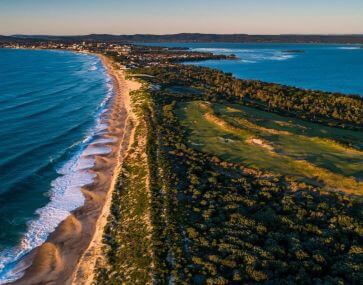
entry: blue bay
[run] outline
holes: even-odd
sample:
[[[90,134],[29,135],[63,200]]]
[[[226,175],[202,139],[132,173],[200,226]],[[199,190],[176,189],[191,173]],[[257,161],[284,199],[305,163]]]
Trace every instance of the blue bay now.
[[[244,79],[252,79],[289,85],[303,88],[333,92],[338,92],[363,96],[363,47],[352,45],[312,44],[266,44],[212,43],[152,43],[148,45],[175,47],[187,47],[197,51],[211,52],[217,54],[235,54],[239,60],[193,62],[192,64],[219,69],[225,72],[230,72],[237,77]]]

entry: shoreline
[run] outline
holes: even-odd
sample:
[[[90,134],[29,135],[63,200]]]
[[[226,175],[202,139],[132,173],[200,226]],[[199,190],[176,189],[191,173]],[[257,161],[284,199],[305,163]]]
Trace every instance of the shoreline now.
[[[140,87],[136,81],[126,81],[124,71],[115,69],[111,60],[100,54],[94,54],[100,58],[105,69],[112,80],[114,89],[114,94],[111,100],[109,109],[102,120],[107,124],[107,132],[99,138],[113,141],[104,143],[89,144],[88,148],[108,147],[111,151],[107,153],[96,153],[92,155],[94,159],[94,166],[88,171],[95,176],[93,183],[81,188],[85,201],[83,205],[71,212],[69,216],[56,227],[55,231],[50,234],[44,243],[27,254],[20,263],[19,268],[25,268],[23,277],[8,284],[30,285],[35,284],[73,284],[75,277],[78,281],[74,284],[88,284],[87,280],[81,281],[84,270],[83,264],[92,267],[92,273],[102,245],[103,229],[106,224],[114,187],[121,169],[122,159],[127,150],[132,129],[129,118],[130,108],[129,92]],[[90,278],[89,272],[86,278]]]

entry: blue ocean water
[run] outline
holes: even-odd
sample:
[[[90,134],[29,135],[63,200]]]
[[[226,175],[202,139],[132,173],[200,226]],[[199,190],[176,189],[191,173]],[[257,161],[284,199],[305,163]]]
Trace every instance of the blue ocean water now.
[[[112,94],[112,84],[98,56],[61,51],[45,51],[0,49],[0,254],[0,284],[17,276],[11,271],[18,259],[27,252],[44,241],[49,233],[73,210],[83,204],[84,200],[79,187],[92,182],[93,176],[87,171],[93,164],[93,159],[82,154],[89,144],[106,128],[101,122],[101,116],[106,110],[108,101]]]
[[[363,95],[363,48],[356,45],[307,44],[249,44],[227,43],[153,43],[149,45],[176,47],[187,47],[197,51],[201,51],[212,52],[216,54],[234,54],[238,56],[239,60],[221,61],[217,61],[213,60],[200,62],[193,62],[192,64],[214,68],[221,70],[225,72],[230,72],[237,77],[244,79],[252,79],[289,85],[303,88],[350,94]]]

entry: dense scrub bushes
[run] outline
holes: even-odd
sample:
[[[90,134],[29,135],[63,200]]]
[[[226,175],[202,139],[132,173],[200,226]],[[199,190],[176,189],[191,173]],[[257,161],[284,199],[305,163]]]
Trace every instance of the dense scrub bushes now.
[[[326,193],[319,189],[303,184],[292,187],[292,182],[281,176],[264,175],[257,170],[247,172],[243,165],[224,161],[214,156],[194,150],[186,144],[188,133],[180,125],[173,111],[178,101],[188,99],[179,94],[173,94],[162,90],[153,92],[155,112],[151,121],[157,144],[154,152],[158,157],[152,166],[159,171],[153,177],[160,182],[155,184],[157,189],[162,189],[161,201],[156,207],[162,207],[165,211],[161,216],[165,218],[164,241],[160,246],[160,251],[167,251],[163,278],[159,279],[161,285],[172,279],[178,284],[253,284],[257,283],[276,284],[358,284],[362,278],[362,256],[363,250],[361,238],[363,231],[361,209],[362,204],[349,197],[335,193]]]
[[[152,275],[154,259],[154,246],[153,235],[154,231],[150,223],[150,214],[152,206],[150,197],[148,181],[149,172],[147,158],[145,154],[147,148],[146,144],[147,124],[144,117],[145,112],[142,109],[143,104],[145,105],[147,98],[146,94],[141,90],[132,93],[134,112],[140,117],[135,128],[134,136],[131,138],[133,142],[128,151],[127,156],[123,159],[122,170],[118,178],[117,184],[113,193],[110,212],[104,234],[104,248],[103,253],[105,254],[103,262],[98,262],[96,272],[96,276],[94,284],[100,285],[105,284],[109,285],[114,284],[152,284]],[[124,143],[128,143],[127,139]]]
[[[256,169],[248,169],[242,164],[228,162],[210,154],[197,151],[187,144],[189,132],[181,126],[174,112],[178,102],[200,99],[213,102],[223,99],[240,102],[272,111],[329,124],[359,128],[362,124],[362,98],[309,91],[272,84],[234,79],[230,74],[203,68],[178,65],[174,66],[137,69],[135,73],[155,76],[144,78],[152,84],[150,91],[150,103],[142,105],[142,113],[146,126],[146,149],[150,187],[149,203],[153,230],[151,236],[152,264],[151,273],[153,284],[359,284],[363,278],[363,245],[362,204],[359,200],[342,194],[325,192],[309,185],[293,181],[283,176],[268,174]],[[121,227],[122,217],[118,215],[121,193],[116,193],[114,207],[110,223],[105,236],[113,251],[109,255],[109,261],[115,271],[100,270],[100,280],[109,280],[109,275],[116,280],[122,275],[122,261],[118,257],[128,258],[122,254],[127,243],[120,244],[114,229]],[[173,92],[173,86],[187,86],[188,92]]]

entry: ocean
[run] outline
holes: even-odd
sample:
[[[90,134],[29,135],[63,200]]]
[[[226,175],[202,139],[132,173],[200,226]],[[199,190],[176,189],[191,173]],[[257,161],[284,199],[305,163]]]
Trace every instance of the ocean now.
[[[363,48],[356,45],[308,44],[250,44],[228,43],[148,43],[147,45],[174,47],[187,47],[195,51],[200,51],[211,52],[217,54],[234,54],[239,58],[235,60],[220,61],[214,60],[188,63],[222,70],[225,72],[231,72],[234,76],[244,79],[252,79],[294,86],[302,88],[357,95],[363,96]]]
[[[65,51],[23,50],[0,49],[0,226],[0,284],[14,279],[20,275],[13,272],[14,266],[27,252],[44,242],[48,235],[73,210],[84,204],[84,199],[79,188],[93,181],[93,177],[87,170],[93,166],[94,160],[86,153],[88,145],[98,139],[107,127],[102,123],[101,116],[106,112],[109,100],[113,93],[113,84],[98,56]],[[110,151],[104,148],[104,152]]]

